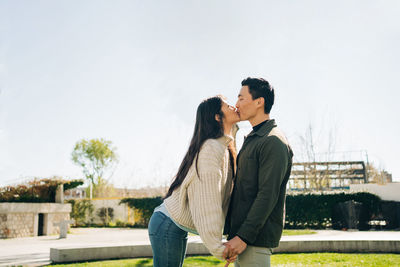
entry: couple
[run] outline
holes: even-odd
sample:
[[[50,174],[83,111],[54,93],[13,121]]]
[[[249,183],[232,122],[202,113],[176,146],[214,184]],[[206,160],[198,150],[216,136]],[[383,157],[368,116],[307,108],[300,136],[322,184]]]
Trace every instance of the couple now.
[[[155,267],[179,267],[183,265],[186,249],[188,232],[200,235],[203,242],[213,256],[227,261],[226,267],[231,262],[235,262],[235,266],[269,266],[272,248],[277,247],[282,234],[286,185],[290,175],[293,153],[281,131],[277,128],[274,120],[270,119],[269,114],[274,102],[274,90],[266,80],[259,78],[248,78],[243,80],[236,104],[236,108],[227,104],[224,99],[218,96],[204,100],[198,107],[194,132],[189,148],[183,160],[162,204],[155,209],[149,223],[149,232]],[[253,127],[252,132],[247,136],[237,158],[233,143],[232,126],[240,120],[248,120]],[[223,232],[228,235],[226,243],[222,241]]]

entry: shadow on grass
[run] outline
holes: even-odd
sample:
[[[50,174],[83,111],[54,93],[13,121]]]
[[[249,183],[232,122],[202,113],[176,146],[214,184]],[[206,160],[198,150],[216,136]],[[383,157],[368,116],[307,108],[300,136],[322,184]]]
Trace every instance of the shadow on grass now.
[[[152,261],[151,259],[144,259],[142,260],[141,260],[134,264],[133,266],[138,267],[149,267],[153,266]]]
[[[193,261],[194,262],[198,263],[202,263],[207,264],[205,263],[216,265],[222,263],[220,262],[223,262],[218,259],[213,257],[209,257],[195,256],[196,257],[191,257],[185,258],[185,263],[189,263]]]
[[[189,264],[196,264],[196,266],[213,266],[217,265],[221,263],[221,261],[215,258],[207,257],[202,257],[197,256],[192,258],[190,257],[185,259],[184,265],[187,266],[192,266]],[[132,265],[132,266],[139,267],[149,267],[153,266],[153,262],[151,258],[147,259],[143,259],[139,261]]]

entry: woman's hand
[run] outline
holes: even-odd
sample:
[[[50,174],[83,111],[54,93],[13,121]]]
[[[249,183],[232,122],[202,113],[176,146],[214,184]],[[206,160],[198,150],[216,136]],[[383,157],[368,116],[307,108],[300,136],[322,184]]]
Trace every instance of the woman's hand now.
[[[234,256],[225,260],[228,262],[226,262],[225,267],[229,266],[229,264],[235,262],[237,258],[237,254],[236,256]]]
[[[229,244],[225,243],[224,244],[226,247],[223,253],[223,256],[226,261],[227,261],[225,265],[225,267],[229,266],[229,264],[235,262],[237,258],[237,253],[236,255],[234,254],[233,253],[230,248]]]

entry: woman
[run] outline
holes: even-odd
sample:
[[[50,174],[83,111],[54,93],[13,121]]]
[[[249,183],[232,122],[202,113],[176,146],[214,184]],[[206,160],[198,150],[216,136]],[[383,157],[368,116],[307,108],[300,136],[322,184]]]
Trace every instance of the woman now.
[[[233,184],[233,176],[235,169],[235,161],[236,155],[231,134],[232,126],[239,121],[239,117],[234,107],[229,106],[221,97],[217,96],[206,99],[198,106],[194,133],[188,150],[168,191],[163,203],[155,209],[149,223],[149,234],[153,252],[154,266],[159,267],[171,266],[175,267],[182,266],[185,257],[188,232],[199,234],[204,244],[213,255],[221,259],[225,248],[222,242],[222,233]]]

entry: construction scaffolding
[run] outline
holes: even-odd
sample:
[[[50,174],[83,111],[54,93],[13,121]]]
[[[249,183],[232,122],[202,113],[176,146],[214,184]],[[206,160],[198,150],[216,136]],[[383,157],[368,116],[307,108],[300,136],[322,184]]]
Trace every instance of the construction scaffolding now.
[[[288,182],[288,191],[322,191],[342,189],[349,189],[350,184],[361,184],[368,183],[367,171],[366,164],[362,161],[337,161],[333,162],[309,162],[293,163],[293,166],[290,178]]]

